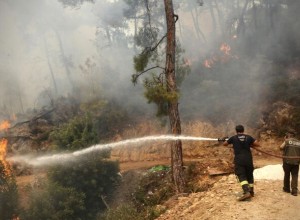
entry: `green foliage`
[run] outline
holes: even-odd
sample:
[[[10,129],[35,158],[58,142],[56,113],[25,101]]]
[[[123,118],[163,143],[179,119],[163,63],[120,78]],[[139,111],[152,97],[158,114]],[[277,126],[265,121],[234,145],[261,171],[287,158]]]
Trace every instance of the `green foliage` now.
[[[148,64],[149,60],[149,59],[151,56],[151,52],[146,52],[144,53],[139,54],[135,56],[134,57],[134,67],[137,72],[141,72],[144,71]],[[133,77],[133,82],[136,82],[136,78]]]
[[[135,56],[134,57],[134,67],[137,72],[141,72],[144,71],[148,64],[150,59],[154,53],[154,48],[150,48],[156,44],[158,34],[158,30],[154,28],[146,27],[142,28],[141,27],[137,35],[134,40],[135,40],[137,46],[144,48],[143,52]],[[133,84],[134,83],[136,83],[138,77],[135,73],[132,77]]]
[[[84,201],[85,197],[84,193],[78,191],[73,188],[69,187],[64,187],[56,183],[49,183],[45,191],[33,191],[31,194],[30,205],[28,209],[22,217],[22,219],[29,220],[38,220],[42,219],[57,220],[62,220],[60,219],[69,220],[85,220],[85,212]]]
[[[178,101],[179,97],[179,92],[169,91],[168,92],[165,78],[162,77],[164,73],[152,72],[152,78],[146,77],[143,82],[146,90],[144,94],[147,99],[149,103],[155,103],[157,106],[157,116],[166,116],[168,113],[168,103]],[[181,57],[184,52],[179,42],[177,42],[176,53],[175,73],[176,81],[176,85],[179,87],[191,70],[187,60]],[[134,57],[135,68],[137,72],[143,72],[150,61],[159,67],[164,61],[160,58],[165,54],[159,54],[157,47],[156,50],[149,55],[150,52],[145,52],[138,55]],[[132,82],[137,84],[137,80],[141,75],[141,73],[137,73],[132,75]],[[151,55],[151,61],[149,59]],[[144,50],[147,51],[147,49]]]
[[[67,123],[63,125],[59,128],[50,133],[50,138],[54,143],[58,149],[65,150],[77,150],[98,143],[99,141],[94,125],[91,118],[87,115],[85,116],[78,116],[72,119]]]
[[[142,48],[151,48],[151,46],[155,45],[157,41],[158,35],[158,30],[157,28],[149,27],[145,26],[145,27],[139,29],[138,34],[136,35],[134,40],[135,40],[136,45]]]
[[[4,165],[0,159],[0,207],[1,219],[11,219],[13,215],[18,213],[18,192],[16,182],[14,176],[11,175],[6,172]]]
[[[64,187],[69,188],[74,188],[78,192],[83,193],[85,196],[84,202],[85,214],[85,219],[94,219],[97,213],[102,211],[106,209],[103,199],[107,197],[109,198],[118,183],[120,179],[118,174],[119,170],[119,165],[117,162],[106,160],[105,158],[109,157],[108,150],[100,153],[94,153],[91,155],[87,155],[83,158],[79,160],[69,162],[69,163],[57,166],[52,168],[48,173],[49,179],[54,182]]]
[[[102,109],[101,112],[98,116],[94,118],[94,125],[100,139],[103,140],[107,140],[113,137],[118,133],[127,127],[132,121],[129,117],[125,109],[121,106],[113,102],[109,102],[111,103],[107,103]]]
[[[73,201],[65,201],[59,206],[54,206],[54,204],[47,202],[48,199],[52,200],[56,200],[62,192],[54,192],[55,188],[48,188],[46,194],[36,197],[29,212],[31,216],[40,216],[34,214],[39,207],[39,200],[45,207],[49,207],[47,212],[42,214],[44,216],[55,216],[52,212],[59,212],[62,219],[66,219],[70,216],[76,216],[72,219],[95,219],[98,212],[102,212],[107,208],[105,203],[106,199],[109,199],[120,178],[118,174],[119,170],[119,166],[118,162],[107,160],[110,156],[110,150],[105,149],[100,152],[90,154],[72,161],[60,164],[50,168],[48,172],[48,177],[51,183],[61,187],[56,190],[71,189],[80,194],[77,195],[81,208],[77,207],[78,213],[67,205]],[[64,150],[75,150],[84,148],[98,143],[100,138],[108,138],[113,135],[127,123],[127,119],[126,112],[119,106],[112,103],[108,103],[102,100],[94,100],[80,106],[82,111],[85,112],[85,116],[77,116],[51,133],[51,139],[55,144],[57,149]],[[49,217],[44,217],[41,219],[52,219]],[[67,191],[71,194],[74,191]],[[57,197],[52,197],[57,194]]]
[[[144,94],[150,104],[152,102],[156,104],[158,108],[157,112],[157,116],[162,116],[167,115],[168,107],[168,102],[174,102],[178,100],[179,96],[180,95],[176,92],[171,92],[167,90],[166,86],[162,83],[160,83],[158,79],[154,76],[152,76],[152,79],[145,79],[144,84],[146,90]]]
[[[114,209],[109,209],[105,214],[100,216],[98,219],[101,220],[116,220],[120,219],[125,220],[143,220],[145,219],[142,213],[137,211],[135,207],[131,204],[124,204]]]

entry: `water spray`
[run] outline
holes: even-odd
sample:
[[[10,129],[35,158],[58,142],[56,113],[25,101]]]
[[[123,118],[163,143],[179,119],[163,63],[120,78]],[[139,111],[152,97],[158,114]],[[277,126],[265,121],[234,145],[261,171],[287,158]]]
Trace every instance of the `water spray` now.
[[[14,156],[6,159],[13,162],[25,163],[29,165],[36,166],[42,166],[49,165],[72,160],[78,158],[83,155],[94,152],[110,148],[114,148],[119,146],[123,146],[143,143],[147,142],[160,141],[164,140],[165,141],[174,141],[178,140],[187,141],[221,141],[217,138],[208,138],[202,137],[186,136],[178,135],[180,136],[166,135],[159,136],[148,136],[139,138],[129,139],[122,141],[112,143],[104,144],[99,144],[91,146],[87,148],[69,153],[63,153],[37,157],[27,156],[29,155],[21,156]]]

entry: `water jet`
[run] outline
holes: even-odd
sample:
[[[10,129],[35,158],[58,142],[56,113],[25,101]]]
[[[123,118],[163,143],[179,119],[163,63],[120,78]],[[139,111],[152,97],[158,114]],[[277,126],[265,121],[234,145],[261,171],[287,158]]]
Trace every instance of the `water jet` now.
[[[145,137],[129,139],[117,142],[104,144],[99,144],[95,145],[76,151],[68,153],[61,153],[36,157],[33,157],[29,155],[17,156],[13,156],[6,159],[13,162],[24,163],[33,166],[42,166],[65,162],[76,159],[83,155],[94,152],[109,148],[114,148],[120,146],[124,146],[149,142],[160,141],[174,141],[178,140],[187,141],[218,141],[218,139],[216,138],[197,137],[193,136],[185,136],[181,135],[177,136],[171,135],[160,135],[156,136],[145,136]]]

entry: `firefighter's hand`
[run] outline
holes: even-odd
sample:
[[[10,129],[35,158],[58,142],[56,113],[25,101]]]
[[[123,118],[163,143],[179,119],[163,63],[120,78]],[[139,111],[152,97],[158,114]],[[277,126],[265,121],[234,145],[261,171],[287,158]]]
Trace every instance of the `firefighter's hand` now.
[[[218,138],[219,143],[220,142],[222,142],[227,141],[225,140],[229,138],[228,137],[224,137],[222,138]]]

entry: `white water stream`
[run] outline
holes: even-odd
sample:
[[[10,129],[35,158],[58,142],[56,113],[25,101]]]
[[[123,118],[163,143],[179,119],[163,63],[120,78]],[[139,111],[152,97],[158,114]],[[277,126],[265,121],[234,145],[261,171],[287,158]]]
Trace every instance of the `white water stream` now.
[[[174,141],[178,140],[187,141],[216,141],[219,139],[215,138],[196,137],[192,136],[185,136],[179,135],[181,136],[167,135],[163,135],[159,136],[149,136],[121,141],[112,143],[104,144],[98,144],[84,149],[69,153],[65,153],[49,155],[37,157],[33,157],[28,155],[22,156],[14,156],[6,159],[8,160],[21,163],[25,163],[29,165],[36,166],[42,166],[46,165],[59,163],[64,162],[75,159],[83,155],[108,148],[112,148],[120,146],[127,146],[145,143],[147,142],[164,141]]]

